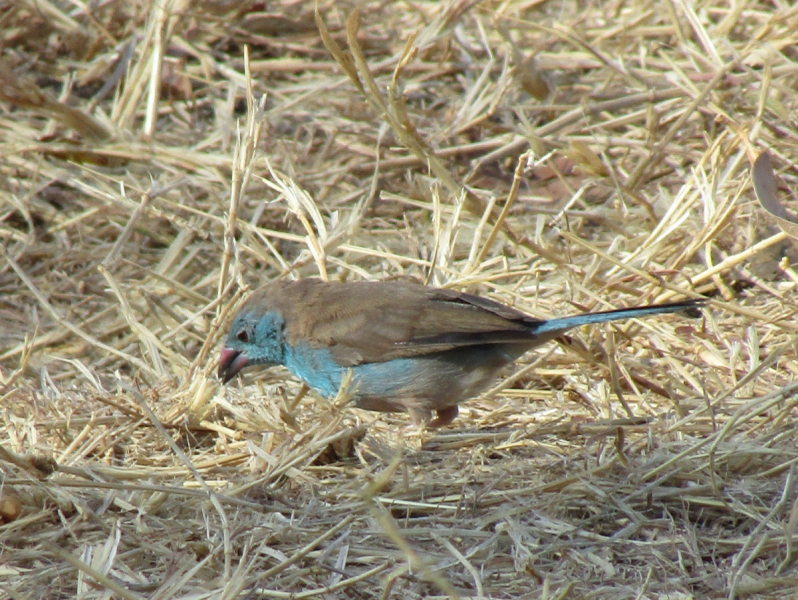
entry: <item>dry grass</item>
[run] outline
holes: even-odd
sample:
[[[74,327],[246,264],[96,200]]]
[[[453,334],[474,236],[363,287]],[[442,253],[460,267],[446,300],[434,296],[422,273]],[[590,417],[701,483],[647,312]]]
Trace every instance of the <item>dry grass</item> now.
[[[2,7],[3,55],[0,70],[0,287],[1,449],[0,597],[5,598],[698,598],[788,597],[798,586],[792,547],[798,515],[795,463],[798,358],[795,248],[755,205],[749,177],[750,160],[769,147],[787,199],[795,201],[798,155],[798,9],[788,3],[727,2],[505,2],[321,3],[319,14],[326,46],[310,2],[241,2],[20,0]],[[527,355],[490,394],[466,403],[454,426],[421,438],[402,435],[405,416],[368,413],[309,395],[296,402],[296,380],[275,368],[223,389],[213,374],[221,329],[245,291],[277,276],[356,279],[407,276],[492,296],[541,317],[704,294],[714,298],[701,321],[669,316],[576,332],[568,343]]]

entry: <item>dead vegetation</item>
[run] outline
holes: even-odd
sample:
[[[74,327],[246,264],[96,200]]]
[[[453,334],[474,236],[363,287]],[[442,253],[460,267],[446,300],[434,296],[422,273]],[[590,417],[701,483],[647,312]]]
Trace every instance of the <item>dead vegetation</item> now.
[[[0,466],[0,598],[704,598],[787,597],[798,585],[792,545],[796,521],[796,298],[795,245],[756,205],[749,175],[751,161],[766,147],[795,213],[798,9],[788,3],[576,2],[321,2],[316,17],[312,2],[62,1],[26,0],[2,5],[3,54],[0,69],[0,318]],[[542,317],[706,294],[713,299],[701,320],[670,316],[580,331],[563,344],[528,354],[489,394],[466,403],[453,427],[418,438],[403,434],[406,417],[363,412],[311,394],[297,400],[298,383],[278,369],[252,374],[224,389],[213,374],[221,329],[246,290],[278,276],[356,279],[408,277],[485,294]]]

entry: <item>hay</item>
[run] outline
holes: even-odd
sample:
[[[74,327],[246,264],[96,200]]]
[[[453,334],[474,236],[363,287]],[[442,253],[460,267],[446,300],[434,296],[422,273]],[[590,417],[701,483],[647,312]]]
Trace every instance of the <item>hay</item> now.
[[[788,4],[724,3],[426,2],[361,4],[324,2],[316,19],[311,3],[261,2],[77,2],[26,0],[5,6],[0,74],[1,211],[0,450],[0,598],[421,598],[621,598],[786,597],[798,584],[792,546],[796,522],[796,299],[795,247],[757,208],[748,168],[760,149],[769,148],[787,200],[793,199],[796,179],[796,9]],[[296,381],[278,369],[254,373],[223,389],[213,374],[217,348],[231,312],[247,290],[275,277],[319,276],[353,279],[408,277],[488,295],[541,317],[705,294],[714,298],[700,321],[668,316],[575,332],[565,344],[530,353],[489,393],[468,403],[452,428],[415,437],[402,434],[405,416],[369,413],[301,391]]]

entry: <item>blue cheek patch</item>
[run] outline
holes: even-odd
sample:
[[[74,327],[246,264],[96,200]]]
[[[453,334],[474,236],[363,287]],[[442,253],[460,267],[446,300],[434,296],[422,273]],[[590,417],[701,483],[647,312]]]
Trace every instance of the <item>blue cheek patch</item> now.
[[[286,346],[283,337],[283,330],[284,320],[276,312],[268,312],[258,319],[254,328],[253,342],[247,345],[246,351],[251,364],[275,365],[283,363]]]

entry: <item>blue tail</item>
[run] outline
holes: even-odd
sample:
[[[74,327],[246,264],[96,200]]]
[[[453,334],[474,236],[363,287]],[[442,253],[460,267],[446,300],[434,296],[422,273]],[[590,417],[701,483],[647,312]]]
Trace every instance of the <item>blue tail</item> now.
[[[548,320],[543,322],[533,330],[535,335],[544,334],[550,339],[575,327],[624,319],[641,317],[649,315],[679,312],[686,312],[692,316],[697,316],[697,309],[704,304],[704,300],[690,300],[674,303],[638,307],[585,314]]]

